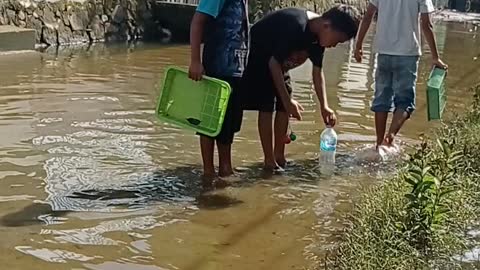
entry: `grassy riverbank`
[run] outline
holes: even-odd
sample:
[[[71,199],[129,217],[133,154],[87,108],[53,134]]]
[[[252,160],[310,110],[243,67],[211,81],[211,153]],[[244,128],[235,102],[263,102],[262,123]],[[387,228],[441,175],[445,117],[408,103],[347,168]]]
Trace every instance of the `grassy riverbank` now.
[[[459,269],[459,262],[452,259],[454,255],[462,254],[466,247],[465,231],[477,220],[480,204],[480,86],[476,86],[471,93],[475,96],[473,104],[466,112],[445,124],[434,136],[422,143],[392,178],[372,187],[364,193],[350,218],[351,222],[344,235],[343,240],[325,265],[330,269]],[[323,264],[319,269],[326,268]]]

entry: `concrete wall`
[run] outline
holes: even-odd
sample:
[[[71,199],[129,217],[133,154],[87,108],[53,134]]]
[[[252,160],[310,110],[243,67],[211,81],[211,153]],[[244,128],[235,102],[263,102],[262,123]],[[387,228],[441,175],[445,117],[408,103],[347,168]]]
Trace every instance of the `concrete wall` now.
[[[103,41],[120,41],[140,39],[160,39],[170,36],[173,31],[173,37],[179,40],[188,41],[188,35],[190,20],[196,8],[177,5],[170,5],[160,4],[153,0],[0,0],[0,25],[13,25],[23,28],[28,28],[36,30],[36,44],[54,45],[84,43]],[[322,12],[336,3],[345,3],[354,5],[364,10],[368,0],[250,0],[252,19],[260,17],[265,13],[276,8],[290,6],[302,6],[318,12]],[[193,5],[198,0],[181,0]],[[182,2],[179,0],[168,0],[172,2]]]
[[[191,19],[196,9],[195,5],[199,0],[163,0],[162,3],[157,2],[154,8],[154,17],[158,19],[159,24],[171,30],[173,40],[183,42],[188,42],[189,38],[189,31]],[[270,11],[278,8],[290,6],[301,6],[320,13],[338,3],[344,3],[353,5],[362,10],[366,9],[367,0],[302,0],[298,1],[288,0],[250,0],[250,12],[252,23]],[[180,3],[178,4],[170,4],[169,2]],[[178,5],[182,3],[190,5]]]
[[[12,25],[36,30],[36,43],[50,45],[84,43],[102,41],[132,40],[152,36],[162,36],[163,30],[156,24],[152,14],[152,0],[2,0],[0,4],[0,25]]]
[[[260,18],[270,11],[273,10],[289,6],[299,6],[304,7],[310,10],[318,13],[322,13],[331,7],[337,4],[347,4],[352,5],[356,7],[361,11],[365,11],[369,0],[250,0],[250,14],[253,20]]]

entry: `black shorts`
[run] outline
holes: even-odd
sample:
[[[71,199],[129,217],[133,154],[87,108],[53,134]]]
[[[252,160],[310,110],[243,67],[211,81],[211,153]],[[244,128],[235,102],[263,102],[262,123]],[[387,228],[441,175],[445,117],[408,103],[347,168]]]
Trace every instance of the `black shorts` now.
[[[243,116],[243,112],[239,93],[240,89],[241,78],[233,77],[226,78],[222,78],[216,77],[229,83],[232,91],[229,100],[221,131],[216,137],[209,137],[222,144],[233,144],[234,136],[236,132],[240,131]],[[202,136],[207,136],[202,134],[198,134]]]
[[[245,110],[252,110],[266,112],[282,111],[285,112],[285,109],[277,93],[277,91],[272,78],[267,59],[262,59],[256,56],[254,51],[249,54],[249,60],[242,79],[242,108]],[[288,72],[284,72],[284,77],[285,85],[290,96],[292,92],[291,80]]]

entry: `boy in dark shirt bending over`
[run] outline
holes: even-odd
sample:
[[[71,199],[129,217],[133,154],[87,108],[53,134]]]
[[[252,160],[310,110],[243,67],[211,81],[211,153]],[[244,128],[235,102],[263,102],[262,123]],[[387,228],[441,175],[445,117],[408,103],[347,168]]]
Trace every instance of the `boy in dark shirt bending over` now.
[[[290,115],[301,121],[302,106],[291,97],[291,88],[288,70],[303,64],[309,58],[313,64],[312,72],[314,87],[320,103],[320,109],[325,125],[335,126],[336,117],[333,111],[329,108],[326,96],[324,75],[322,69],[322,64],[324,49],[336,46],[353,38],[357,32],[360,18],[359,13],[355,8],[344,5],[339,5],[326,12],[322,16],[302,9],[290,8],[279,10],[268,15],[251,27],[250,33],[251,43],[247,67],[243,75],[242,103],[244,110],[259,110],[258,127],[264,155],[265,169],[270,171],[280,169],[286,165],[285,154],[285,139]],[[272,126],[273,111],[276,111],[274,130]],[[273,146],[273,135],[275,135],[275,143]]]

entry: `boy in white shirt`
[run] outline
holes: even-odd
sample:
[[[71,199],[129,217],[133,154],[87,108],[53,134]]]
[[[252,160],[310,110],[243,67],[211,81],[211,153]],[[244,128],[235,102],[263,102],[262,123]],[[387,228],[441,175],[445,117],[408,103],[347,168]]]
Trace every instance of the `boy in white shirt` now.
[[[375,76],[375,95],[371,109],[375,114],[375,123],[377,139],[377,148],[381,145],[392,145],[396,135],[415,109],[415,90],[419,58],[421,54],[421,41],[420,28],[422,31],[431,51],[433,65],[446,69],[447,65],[439,58],[430,15],[435,9],[431,0],[371,0],[360,26],[355,51],[355,58],[360,63],[362,59],[362,44],[374,16],[378,12],[375,41],[375,50],[377,54],[377,68]],[[388,115],[393,110],[393,119],[387,135],[385,135]]]

